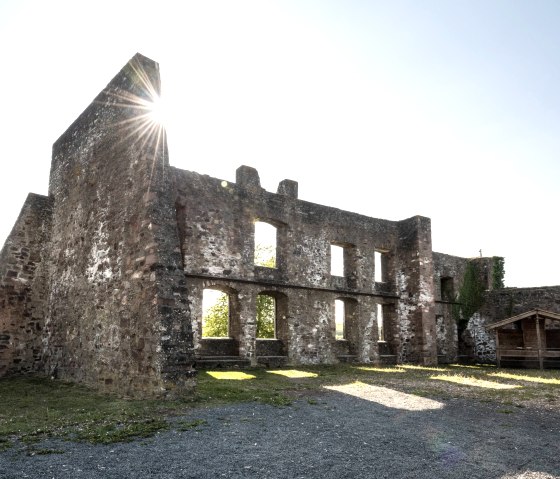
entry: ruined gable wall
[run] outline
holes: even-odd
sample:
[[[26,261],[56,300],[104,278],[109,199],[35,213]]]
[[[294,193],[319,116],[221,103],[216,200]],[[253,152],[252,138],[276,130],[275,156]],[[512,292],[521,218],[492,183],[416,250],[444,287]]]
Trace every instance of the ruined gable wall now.
[[[55,202],[51,240],[49,250],[49,297],[45,335],[45,367],[47,372],[64,379],[84,382],[99,389],[137,396],[165,395],[183,387],[192,387],[190,360],[190,328],[171,190],[165,142],[156,134],[150,136],[138,118],[147,113],[136,104],[150,99],[148,85],[156,92],[159,88],[159,75],[156,63],[137,54],[123,69],[60,139],[54,145],[49,192]]]
[[[0,253],[0,377],[9,374],[22,374],[40,371],[41,361],[41,337],[43,326],[45,299],[45,279],[40,267],[43,260],[43,248],[49,238],[51,215],[52,199],[41,195],[29,194],[18,218]]]

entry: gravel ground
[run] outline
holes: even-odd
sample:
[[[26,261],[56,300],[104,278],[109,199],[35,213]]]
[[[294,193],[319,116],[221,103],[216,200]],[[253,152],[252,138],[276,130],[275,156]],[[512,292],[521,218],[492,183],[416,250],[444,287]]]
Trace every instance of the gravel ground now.
[[[455,399],[444,403],[420,398],[416,405],[404,400],[400,408],[398,396],[380,403],[375,400],[387,395],[378,388],[367,391],[333,390],[312,399],[300,399],[291,406],[282,408],[254,403],[239,404],[191,410],[188,415],[173,421],[205,420],[205,424],[183,431],[176,427],[148,439],[108,446],[52,441],[34,445],[33,449],[61,449],[63,453],[28,455],[29,451],[13,449],[0,453],[0,478],[6,478],[200,478],[337,478],[446,478],[547,479],[560,477],[560,412],[527,409]]]

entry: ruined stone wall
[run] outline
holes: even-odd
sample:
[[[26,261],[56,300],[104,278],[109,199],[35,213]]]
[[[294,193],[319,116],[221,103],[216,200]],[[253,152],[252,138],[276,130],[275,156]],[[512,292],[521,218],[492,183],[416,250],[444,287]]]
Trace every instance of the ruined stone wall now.
[[[163,395],[192,386],[190,325],[177,231],[166,147],[161,130],[146,120],[146,104],[159,89],[159,75],[156,63],[137,54],[54,145],[49,192],[54,201],[51,238],[48,254],[48,302],[45,320],[44,356],[46,372],[61,378],[87,383],[99,389],[137,396]]]
[[[438,360],[442,363],[448,363],[457,361],[458,351],[458,337],[457,322],[453,315],[453,305],[463,280],[468,259],[435,252],[433,253],[434,263],[434,275],[435,309],[436,318],[437,338]]]
[[[484,328],[485,322],[479,313],[470,318],[464,331],[458,332],[457,321],[453,313],[453,306],[456,302],[459,291],[462,286],[468,263],[474,262],[478,272],[479,281],[487,296],[492,289],[494,257],[463,258],[434,252],[434,286],[436,293],[436,317],[438,341],[438,358],[441,363],[461,360],[492,361],[495,356],[495,347],[493,339]]]
[[[434,275],[431,242],[431,224],[429,218],[417,216],[398,222],[398,243],[396,264],[397,292],[400,299],[397,306],[397,318],[400,341],[399,356],[399,361],[404,362],[410,361],[428,365],[437,364],[437,353],[433,279]]]
[[[386,328],[388,343],[396,353],[409,337],[414,343],[401,354],[401,359],[413,361],[425,356],[434,360],[435,354],[430,343],[435,336],[433,332],[433,310],[430,305],[432,294],[431,246],[429,220],[414,218],[407,223],[406,232],[414,237],[412,241],[401,241],[401,223],[371,218],[303,201],[297,199],[297,184],[289,179],[280,183],[277,195],[261,189],[257,171],[244,165],[237,170],[236,184],[192,172],[175,169],[178,220],[185,271],[189,285],[189,300],[193,305],[193,325],[195,349],[201,350],[201,300],[203,288],[211,285],[222,288],[241,300],[240,322],[235,339],[241,355],[255,361],[256,353],[254,299],[258,293],[273,292],[287,299],[286,317],[282,340],[290,362],[306,364],[335,362],[337,357],[347,353],[364,362],[378,361],[377,303],[392,305],[398,300],[396,288],[397,271],[406,282],[401,291],[410,305],[403,317],[409,336],[404,337],[401,326],[393,324]],[[277,244],[276,269],[254,265],[254,221],[268,222],[277,228]],[[344,299],[352,311],[346,342],[334,341],[334,299]],[[345,271],[342,277],[331,275],[330,244],[344,247]],[[383,280],[375,282],[375,251],[383,252]],[[419,249],[424,260],[415,267],[408,268],[409,260],[416,261]],[[387,322],[396,318],[387,314]]]
[[[329,291],[311,291],[307,289],[287,286],[283,287],[270,284],[260,284],[222,279],[204,279],[190,277],[188,282],[196,352],[196,357],[227,355],[237,355],[254,363],[265,363],[269,361],[269,356],[286,356],[292,364],[304,364],[335,363],[342,357],[351,356],[361,362],[374,362],[378,361],[376,304],[381,298],[338,293]],[[202,294],[204,288],[216,288],[229,293],[232,320],[236,321],[232,326],[232,340],[216,339],[203,339],[200,334],[202,325]],[[255,298],[260,293],[268,294],[276,298],[278,309],[276,320],[276,341],[256,339],[256,310]],[[347,340],[335,340],[335,318],[334,303],[335,299],[342,299],[353,304],[352,315],[347,324]]]
[[[550,286],[548,287],[508,288],[495,291],[488,294],[485,306],[482,311],[483,315],[488,318],[492,318],[492,321],[497,321],[526,312],[532,309],[542,309],[558,313],[560,313],[560,286]]]
[[[496,347],[494,333],[487,331],[485,326],[494,321],[481,313],[477,312],[470,318],[466,328],[461,338],[461,357],[463,361],[483,363],[494,363],[496,359]]]
[[[45,282],[40,267],[42,263],[44,246],[49,240],[52,206],[51,198],[29,193],[18,218],[0,253],[0,377],[9,374],[21,374],[35,372],[41,369],[41,337],[44,324]]]
[[[193,172],[175,169],[178,198],[178,209],[182,215],[178,220],[184,230],[183,246],[185,269],[189,274],[204,274],[224,277],[287,282],[301,286],[358,290],[372,294],[380,289],[374,280],[374,251],[378,248],[394,250],[396,237],[395,222],[374,219],[340,210],[302,201],[292,197],[267,192],[261,188],[238,182],[230,183]],[[254,267],[254,221],[262,221],[270,223],[277,227],[277,269]],[[330,247],[333,243],[346,245],[353,255],[344,278],[333,278],[330,273]],[[387,282],[394,282],[393,277],[388,277]]]
[[[431,252],[431,220],[418,216],[400,221],[377,219],[299,200],[296,181],[282,180],[275,194],[261,188],[257,171],[244,165],[237,170],[236,183],[170,167],[163,129],[149,120],[148,107],[159,90],[158,64],[137,54],[54,145],[48,198],[31,194],[0,257],[0,374],[40,370],[58,377],[90,384],[98,389],[136,396],[170,395],[193,388],[193,361],[209,355],[234,355],[254,365],[261,358],[286,357],[293,364],[335,363],[349,358],[362,362],[377,362],[384,356],[428,365],[457,359],[457,330],[451,311],[469,260]],[[478,359],[490,357],[491,338],[485,337],[484,323],[498,318],[507,308],[513,312],[533,304],[558,310],[559,289],[539,288],[545,292],[491,292],[485,309],[470,321],[466,331]],[[229,294],[231,312],[230,337],[214,341],[201,338],[203,288],[217,288]],[[276,267],[255,266],[255,221],[267,222],[276,228]],[[277,300],[276,337],[270,340],[256,339],[256,297],[266,293]],[[335,300],[344,300],[346,312],[346,337],[337,341],[335,331]],[[331,244],[343,248],[344,274],[331,274]],[[482,282],[490,289],[492,269],[491,258],[477,258]],[[384,341],[378,335],[378,305],[383,305]]]

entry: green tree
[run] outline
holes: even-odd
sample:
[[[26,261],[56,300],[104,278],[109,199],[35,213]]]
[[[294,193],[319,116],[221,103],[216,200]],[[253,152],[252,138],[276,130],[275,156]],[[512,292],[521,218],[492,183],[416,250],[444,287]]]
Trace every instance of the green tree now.
[[[229,323],[229,304],[228,295],[224,293],[218,299],[215,304],[210,307],[203,318],[202,337],[229,337],[228,327]],[[275,337],[275,328],[276,302],[274,297],[264,294],[259,294],[256,299],[257,319],[257,338],[267,338],[271,339]]]
[[[211,306],[203,317],[202,326],[202,337],[228,337],[229,333],[228,329],[229,325],[229,299],[227,294],[223,293],[218,298],[214,305]]]
[[[256,299],[257,319],[257,329],[256,338],[271,339],[275,337],[276,302],[274,297],[266,294],[259,294]],[[276,268],[275,254],[272,245],[263,245],[257,244],[255,247],[255,259],[260,261],[258,264],[265,267]]]
[[[257,319],[257,329],[256,338],[274,339],[275,335],[275,327],[276,305],[275,297],[265,294],[259,294],[256,299]]]

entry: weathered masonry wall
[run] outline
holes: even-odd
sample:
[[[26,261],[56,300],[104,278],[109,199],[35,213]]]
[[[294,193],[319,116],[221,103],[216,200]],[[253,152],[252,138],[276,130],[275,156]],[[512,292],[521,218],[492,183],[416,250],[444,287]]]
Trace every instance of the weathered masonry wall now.
[[[384,305],[386,340],[390,350],[403,361],[420,361],[431,363],[435,361],[435,333],[433,306],[430,226],[428,219],[417,217],[400,222],[375,219],[303,201],[297,199],[297,183],[287,179],[281,182],[276,194],[262,190],[257,171],[244,165],[237,170],[237,183],[231,183],[192,172],[174,169],[177,197],[176,206],[185,271],[189,285],[189,300],[192,305],[195,354],[203,355],[206,347],[201,335],[201,300],[203,287],[213,287],[227,292],[240,309],[236,312],[233,345],[229,350],[256,363],[258,354],[255,333],[255,298],[260,293],[269,293],[285,301],[278,337],[290,363],[303,364],[336,362],[337,357],[350,355],[363,362],[379,361],[377,317],[377,303]],[[268,222],[277,228],[276,269],[254,265],[254,225],[256,221]],[[335,299],[343,299],[351,311],[346,341],[335,341],[334,304]],[[345,261],[344,276],[331,276],[330,245],[343,246]],[[383,253],[383,281],[375,281],[375,251]]]
[[[526,312],[532,309],[543,309],[553,312],[560,313],[560,286],[550,286],[548,287],[508,288],[491,292],[488,296],[484,307],[481,313],[486,317],[492,318],[494,322]]]
[[[47,254],[47,272],[48,302],[45,318],[43,362],[46,372],[60,378],[87,383],[99,389],[130,395],[166,395],[192,386],[190,360],[191,343],[190,326],[173,205],[169,186],[167,149],[159,133],[143,123],[146,112],[141,106],[150,100],[150,92],[159,91],[159,74],[157,64],[137,54],[54,145],[49,190],[49,195],[54,203],[50,241]]]
[[[51,198],[29,193],[13,229],[0,253],[0,377],[7,374],[21,374],[35,372],[41,370],[41,336],[44,325],[45,281],[40,268],[43,257],[43,247],[49,239],[52,207]]]
[[[205,358],[233,356],[246,364],[331,364],[341,361],[378,362],[414,362],[426,365],[453,361],[464,354],[478,360],[492,360],[493,340],[483,327],[488,323],[535,307],[560,312],[560,287],[492,290],[492,258],[465,259],[432,252],[430,219],[418,216],[399,221],[377,219],[299,200],[297,182],[283,179],[274,193],[262,189],[257,170],[242,165],[234,183],[170,167],[164,132],[147,114],[160,86],[158,64],[137,54],[54,144],[48,197],[30,194],[12,232],[0,254],[0,376],[39,372],[128,396],[170,396],[194,389],[194,366]],[[476,262],[487,303],[470,320],[463,333],[458,332],[452,310],[470,261]],[[203,294],[205,288],[222,290],[229,297],[229,325],[226,337],[202,338]],[[270,267],[255,264],[255,222],[269,223],[276,231],[276,263]],[[273,298],[276,310],[274,338],[257,338],[257,300],[260,293]],[[341,273],[331,269],[331,250],[341,252],[344,264]],[[344,328],[336,333],[336,304],[344,306]]]
[[[560,286],[551,286],[549,287],[515,288],[506,288],[487,292],[484,304],[480,312],[476,314],[469,322],[468,331],[470,339],[468,351],[472,360],[483,362],[494,362],[496,358],[494,333],[486,330],[485,326],[491,323],[527,312],[533,309],[543,309],[553,312],[560,313]]]
[[[400,334],[400,347],[398,355],[400,362],[412,361],[427,365],[437,364],[436,326],[435,321],[433,279],[434,275],[431,242],[431,224],[428,218],[416,216],[412,218],[399,222],[398,239],[398,253],[396,287],[399,300],[397,307],[397,321]]]
[[[495,348],[492,336],[484,328],[484,323],[478,313],[471,317],[463,331],[458,332],[457,319],[453,313],[453,307],[457,305],[457,296],[463,283],[468,262],[474,263],[478,272],[480,284],[488,296],[492,290],[494,258],[485,257],[468,259],[434,252],[434,280],[437,336],[438,352],[438,360],[442,363],[454,362],[460,359],[465,360],[490,361]]]
[[[464,258],[433,252],[434,266],[435,315],[437,334],[437,348],[438,360],[443,363],[453,362],[457,360],[458,350],[458,333],[456,320],[453,316],[453,305],[456,299],[456,295],[462,283],[467,263]]]

